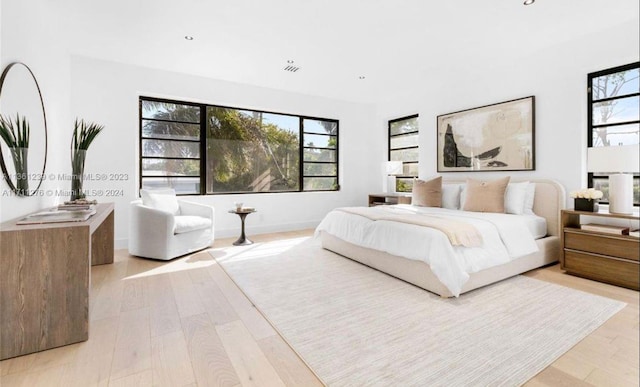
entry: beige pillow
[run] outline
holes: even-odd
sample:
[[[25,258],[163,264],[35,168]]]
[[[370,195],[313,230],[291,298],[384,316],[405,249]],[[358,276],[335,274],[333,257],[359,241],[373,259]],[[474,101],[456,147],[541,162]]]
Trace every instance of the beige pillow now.
[[[465,199],[463,211],[505,213],[505,192],[509,183],[510,177],[506,177],[492,181],[482,181],[471,179],[467,179],[466,184],[466,201]]]
[[[412,192],[412,205],[430,207],[442,207],[442,177],[438,177],[427,181],[416,179],[414,181]]]

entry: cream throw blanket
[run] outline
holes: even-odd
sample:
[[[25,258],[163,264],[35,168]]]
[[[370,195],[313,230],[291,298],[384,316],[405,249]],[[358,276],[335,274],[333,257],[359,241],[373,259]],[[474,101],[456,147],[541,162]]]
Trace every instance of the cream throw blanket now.
[[[446,235],[453,246],[477,247],[481,247],[483,243],[482,237],[476,228],[472,225],[465,222],[445,218],[430,214],[400,213],[379,207],[344,207],[335,209],[344,212],[362,216],[374,221],[391,221],[404,223],[433,228],[442,232]]]

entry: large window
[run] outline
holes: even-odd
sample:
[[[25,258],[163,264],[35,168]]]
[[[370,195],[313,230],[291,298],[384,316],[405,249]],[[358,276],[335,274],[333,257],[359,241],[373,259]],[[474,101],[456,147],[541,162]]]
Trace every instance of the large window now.
[[[140,97],[140,166],[141,174],[140,187],[145,188],[172,187],[180,194],[201,194],[318,191],[338,190],[338,121],[334,120],[273,113],[144,97]]]
[[[419,128],[418,121],[418,114],[389,121],[388,125],[389,133],[389,153],[388,157],[389,161],[401,161],[403,164],[403,174],[396,177],[396,192],[412,192],[413,179],[418,176],[418,160],[419,162],[418,135]]]
[[[640,62],[630,64],[588,74],[588,147],[631,145],[640,144]],[[588,173],[588,185],[604,192],[604,196],[601,202],[608,203],[608,174],[600,174]],[[638,205],[640,201],[640,175],[634,174],[634,204]]]

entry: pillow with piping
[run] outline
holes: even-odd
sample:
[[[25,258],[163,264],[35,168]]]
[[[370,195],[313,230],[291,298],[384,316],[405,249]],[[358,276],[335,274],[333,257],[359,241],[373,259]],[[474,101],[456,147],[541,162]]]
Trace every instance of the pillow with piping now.
[[[491,181],[483,181],[468,178],[466,184],[466,196],[463,211],[505,213],[505,194],[510,177],[508,176],[504,178]]]

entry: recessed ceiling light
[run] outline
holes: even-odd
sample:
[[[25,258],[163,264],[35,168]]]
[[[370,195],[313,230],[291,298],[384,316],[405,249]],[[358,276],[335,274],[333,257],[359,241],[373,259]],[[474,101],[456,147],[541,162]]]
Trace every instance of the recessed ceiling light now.
[[[188,36],[184,36],[184,39],[190,41],[194,40],[194,37],[192,36],[186,35]]]
[[[288,65],[289,64],[293,64],[294,62],[294,60],[287,60]]]
[[[359,76],[358,79],[363,80],[365,79],[365,76]]]
[[[526,5],[530,5],[534,3],[536,1],[534,0],[525,0],[523,4],[526,6]]]

